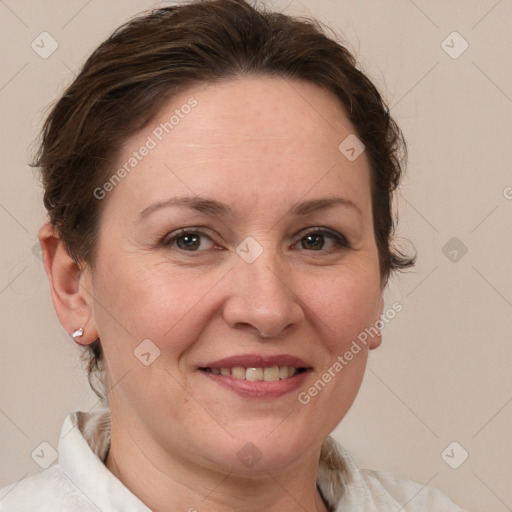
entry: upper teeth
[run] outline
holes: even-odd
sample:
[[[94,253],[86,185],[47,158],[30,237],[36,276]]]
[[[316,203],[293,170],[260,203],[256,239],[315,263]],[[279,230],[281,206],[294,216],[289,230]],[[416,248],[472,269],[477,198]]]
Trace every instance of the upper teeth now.
[[[251,367],[247,368],[239,366],[229,368],[212,368],[208,370],[212,373],[216,375],[231,376],[236,379],[244,379],[250,381],[262,381],[271,382],[286,379],[293,376],[298,372],[297,368],[285,366],[261,367]]]

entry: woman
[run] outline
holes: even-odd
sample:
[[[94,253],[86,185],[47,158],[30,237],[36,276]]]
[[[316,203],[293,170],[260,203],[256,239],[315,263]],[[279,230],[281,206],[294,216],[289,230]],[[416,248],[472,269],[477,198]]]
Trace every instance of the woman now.
[[[360,471],[348,453],[328,436],[349,410],[361,385],[369,350],[379,347],[384,317],[383,292],[391,273],[414,263],[393,247],[392,195],[400,180],[405,144],[377,90],[359,70],[348,51],[324,35],[317,24],[259,10],[240,0],[215,0],[156,10],[121,27],[95,51],[47,118],[36,164],[41,170],[50,221],[39,232],[54,305],[61,324],[85,350],[91,383],[104,404],[96,412],[71,414],[63,424],[58,464],[2,493],[2,510],[104,511],[249,510],[366,511],[429,510],[460,511],[442,492],[384,472]]]

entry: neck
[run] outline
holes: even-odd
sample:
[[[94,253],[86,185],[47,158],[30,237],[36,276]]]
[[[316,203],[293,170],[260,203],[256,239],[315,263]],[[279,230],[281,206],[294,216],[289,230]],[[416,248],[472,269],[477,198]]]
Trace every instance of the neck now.
[[[135,495],[154,512],[170,512],[176,510],[191,512],[227,512],[243,510],[249,512],[258,512],[262,510],[269,512],[282,512],[302,510],[309,512],[328,512],[328,508],[322,499],[316,487],[316,481],[320,448],[315,453],[299,454],[291,466],[277,470],[261,471],[257,474],[241,476],[181,459],[168,453],[162,454],[150,438],[134,440],[127,434],[125,429],[117,429],[113,418],[111,446],[105,463],[107,468]]]

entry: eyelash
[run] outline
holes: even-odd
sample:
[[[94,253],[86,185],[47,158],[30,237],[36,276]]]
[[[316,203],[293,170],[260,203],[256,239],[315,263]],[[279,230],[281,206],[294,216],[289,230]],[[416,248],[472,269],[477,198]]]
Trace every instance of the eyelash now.
[[[350,249],[350,245],[345,236],[334,231],[318,227],[305,232],[298,241],[298,243],[309,235],[322,235],[332,239],[336,247],[327,250],[321,249],[317,251],[304,249],[305,251],[314,253],[317,252],[330,253],[336,250]],[[183,228],[176,232],[166,235],[158,245],[164,247],[170,247],[177,239],[190,235],[200,235],[209,238],[211,241],[211,237],[201,229],[187,228]],[[180,248],[176,247],[181,253],[200,253],[205,251],[203,250],[187,251]]]

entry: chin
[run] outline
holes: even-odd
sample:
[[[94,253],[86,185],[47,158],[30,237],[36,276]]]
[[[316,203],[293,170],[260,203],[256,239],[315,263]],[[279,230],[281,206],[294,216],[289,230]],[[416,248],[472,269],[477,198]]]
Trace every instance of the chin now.
[[[328,434],[324,435],[319,432],[317,436],[310,428],[297,429],[292,420],[286,425],[290,419],[281,420],[281,422],[260,420],[253,426],[249,428],[245,425],[233,426],[229,429],[232,437],[224,432],[219,436],[208,436],[208,442],[199,449],[211,464],[211,469],[224,471],[241,475],[249,475],[254,476],[261,472],[265,477],[270,472],[288,468],[296,462],[297,458],[309,451],[315,456],[319,456],[319,450],[324,439]]]

